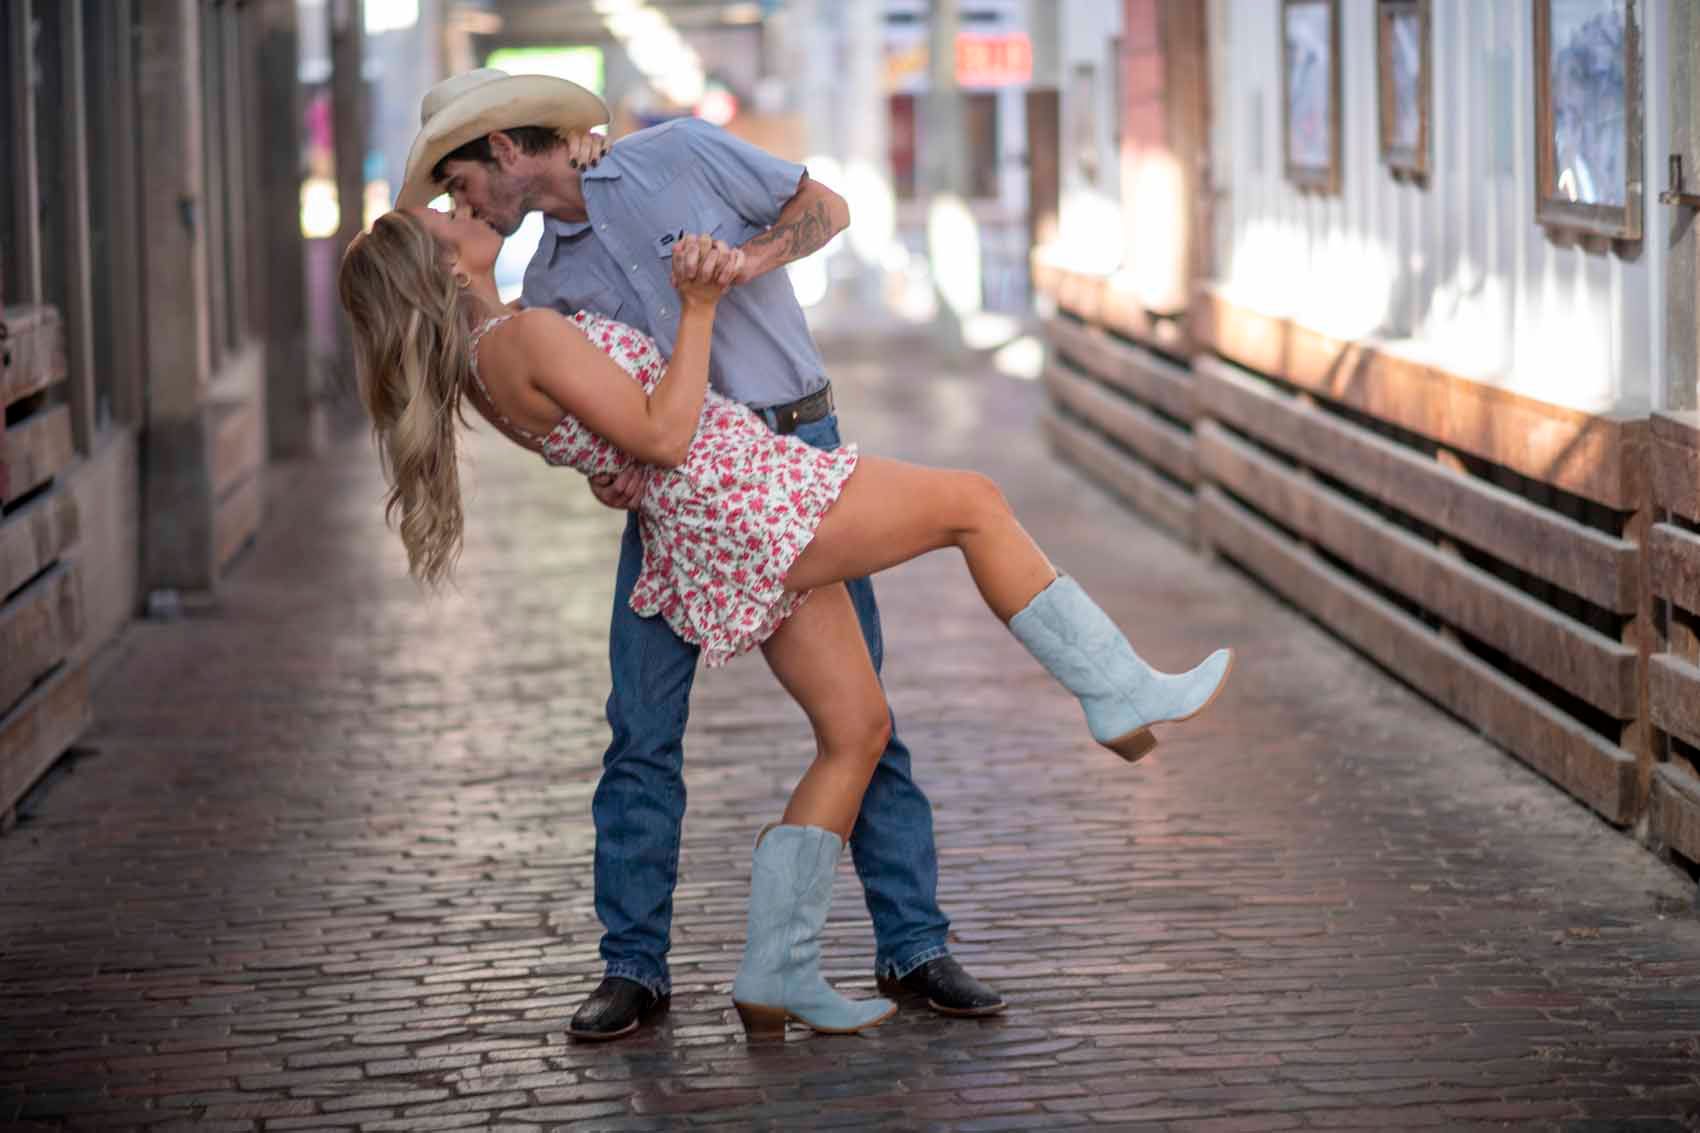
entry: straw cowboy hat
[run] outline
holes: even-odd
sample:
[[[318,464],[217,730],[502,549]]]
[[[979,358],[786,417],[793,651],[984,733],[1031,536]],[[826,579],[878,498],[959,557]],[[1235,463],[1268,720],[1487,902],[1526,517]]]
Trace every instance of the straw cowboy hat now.
[[[480,68],[450,77],[430,88],[421,103],[422,128],[411,146],[405,169],[404,182],[396,200],[396,208],[409,208],[428,203],[442,192],[430,176],[436,164],[462,145],[493,132],[527,126],[553,127],[560,134],[585,131],[610,120],[608,109],[599,96],[571,81],[543,75],[512,75],[496,69]]]

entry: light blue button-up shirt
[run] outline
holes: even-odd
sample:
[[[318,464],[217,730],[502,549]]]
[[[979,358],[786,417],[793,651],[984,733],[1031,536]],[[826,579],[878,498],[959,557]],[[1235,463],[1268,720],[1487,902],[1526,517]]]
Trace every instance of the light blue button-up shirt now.
[[[670,257],[674,243],[685,233],[709,233],[736,248],[771,226],[806,176],[805,167],[780,159],[698,118],[679,118],[635,133],[619,141],[581,180],[589,220],[568,223],[546,217],[541,242],[525,273],[522,297],[524,307],[551,307],[569,315],[583,308],[636,327],[655,338],[664,354],[671,354],[677,334],[680,300],[671,283]],[[825,385],[825,369],[785,270],[777,269],[731,289],[719,302],[710,358],[710,384],[723,395],[759,407],[788,403]]]

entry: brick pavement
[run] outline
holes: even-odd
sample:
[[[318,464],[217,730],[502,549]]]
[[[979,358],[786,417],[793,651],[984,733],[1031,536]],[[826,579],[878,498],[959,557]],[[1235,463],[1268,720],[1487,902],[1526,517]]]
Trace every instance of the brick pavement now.
[[[0,845],[0,1127],[173,1129],[1066,1129],[1700,1129],[1700,930],[1692,884],[1222,564],[1205,564],[1048,460],[1031,425],[1037,389],[888,340],[834,351],[845,424],[872,450],[992,471],[1058,563],[1081,577],[1158,661],[1179,666],[1224,641],[1243,650],[1235,681],[1216,709],[1131,770],[1089,742],[1074,707],[979,608],[959,561],[940,556],[882,579],[892,700],[935,808],[955,951],[1012,1000],[1003,1018],[952,1023],[912,1009],[861,1038],[793,1037],[781,1049],[746,1049],[727,998],[742,940],[750,838],[780,807],[810,748],[802,719],[753,659],[700,679],[688,749],[689,810],[676,915],[672,1014],[638,1038],[607,1046],[568,1045],[564,1019],[597,979],[588,809],[604,738],[605,628],[619,519],[597,508],[573,477],[479,441],[460,595],[427,603],[403,577],[401,548],[380,526],[376,464],[358,441],[312,467],[281,473],[264,536],[216,600],[178,622],[137,625],[103,675],[91,745]],[[871,934],[847,863],[829,931],[829,974],[846,990],[871,992]]]

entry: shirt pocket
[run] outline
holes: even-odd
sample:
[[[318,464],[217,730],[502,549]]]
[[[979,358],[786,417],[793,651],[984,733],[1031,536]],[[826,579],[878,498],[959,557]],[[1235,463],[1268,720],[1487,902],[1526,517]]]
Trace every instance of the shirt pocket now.
[[[689,234],[708,234],[714,238],[731,242],[731,238],[727,233],[732,227],[724,216],[714,216],[702,211],[693,210],[692,221],[687,225],[681,225],[659,235],[653,241],[656,254],[660,259],[670,259],[679,240]]]
[[[594,279],[586,282],[583,288],[572,295],[571,308],[563,312],[570,316],[580,310],[591,312],[611,318],[617,318],[625,303],[625,298],[620,287],[600,279]]]

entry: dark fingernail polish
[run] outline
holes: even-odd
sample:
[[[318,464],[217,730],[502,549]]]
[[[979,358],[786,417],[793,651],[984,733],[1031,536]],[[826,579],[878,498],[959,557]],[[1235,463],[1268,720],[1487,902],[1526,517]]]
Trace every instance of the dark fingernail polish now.
[[[570,164],[572,168],[579,168],[579,163],[577,159],[570,159]]]

